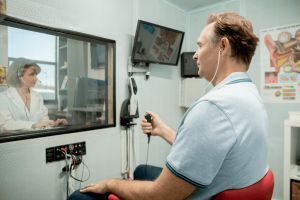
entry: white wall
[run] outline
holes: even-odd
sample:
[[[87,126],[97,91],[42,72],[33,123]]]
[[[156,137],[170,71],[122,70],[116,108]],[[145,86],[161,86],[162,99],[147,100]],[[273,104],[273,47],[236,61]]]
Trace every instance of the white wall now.
[[[137,19],[144,20],[184,31],[185,31],[186,14],[159,0],[96,0],[82,1],[66,0],[62,1],[58,0],[25,0],[21,1],[7,0],[7,15],[20,18],[31,22],[85,33],[116,40],[116,112],[117,126],[113,128],[103,129],[49,137],[4,143],[0,144],[0,199],[14,200],[19,199],[55,199],[65,199],[65,194],[66,179],[61,170],[65,165],[63,161],[45,164],[45,148],[58,145],[86,141],[87,147],[87,155],[83,157],[91,172],[91,176],[88,182],[82,184],[94,183],[100,180],[115,177],[121,177],[120,138],[120,131],[125,129],[119,125],[119,116],[121,104],[128,96],[127,85],[127,66],[128,58],[131,54]],[[137,81],[139,98],[140,119],[134,120],[139,124],[145,109],[151,110],[159,114],[164,121],[176,130],[184,111],[178,107],[178,89],[180,70],[178,66],[151,65],[151,78],[147,81],[140,75],[134,75]],[[149,154],[149,164],[163,167],[170,150],[170,146],[160,139],[152,136]],[[146,155],[146,138],[139,125],[134,127],[135,134],[137,163],[145,163]],[[80,177],[82,170],[78,170],[75,176]],[[83,175],[87,177],[87,169]]]
[[[119,118],[120,106],[124,99],[128,97],[126,76],[128,57],[131,53],[137,20],[140,19],[187,32],[182,51],[193,51],[197,50],[196,41],[205,25],[206,18],[212,13],[231,11],[236,12],[246,17],[253,23],[254,33],[258,36],[260,29],[299,22],[300,16],[298,10],[300,6],[300,0],[241,0],[226,2],[222,5],[204,7],[199,10],[188,15],[181,11],[160,0],[101,0],[75,1],[67,0],[63,1],[55,0],[27,0],[21,1],[7,0],[7,14],[19,18],[40,24],[77,31],[116,40],[117,47],[116,58],[116,82],[117,94],[116,110],[117,127],[92,131],[6,143],[0,144],[0,199],[65,199],[65,177],[60,171],[64,165],[62,161],[45,165],[45,148],[62,144],[84,141],[87,143],[87,153],[85,160],[91,171],[91,179],[86,183],[90,183],[107,178],[120,177],[120,133]],[[146,82],[141,74],[134,75],[138,88],[140,117],[144,115],[143,110],[151,110],[159,114],[165,123],[176,129],[185,110],[178,108],[178,87],[180,79],[180,68],[176,66],[167,66],[151,64],[151,77]],[[300,110],[299,104],[265,104],[269,120],[269,149],[267,161],[275,176],[275,185],[273,199],[283,199],[283,120],[288,118],[288,110]],[[170,147],[161,138],[151,137],[148,164],[163,166],[170,151]],[[143,135],[138,124],[134,129],[138,163],[144,163],[146,158],[147,137]],[[255,85],[260,88],[259,66],[260,60],[260,47],[258,46],[248,72]],[[139,118],[136,123],[141,123]]]
[[[196,12],[190,14],[190,29],[187,31],[190,32],[190,50],[195,52],[197,48],[196,41],[205,25],[205,22],[209,15],[213,13],[226,12],[235,12],[240,14],[250,20],[253,25],[255,35],[259,37],[259,31],[262,29],[296,23],[299,23],[300,15],[299,9],[300,7],[300,0],[238,0],[223,3],[215,6],[203,7]],[[283,120],[288,119],[288,111],[295,110],[300,111],[300,104],[278,104],[264,103],[267,111],[269,123],[268,140],[268,151],[267,162],[273,172],[275,179],[275,185],[273,195],[273,199],[283,199],[283,154],[284,124]],[[250,66],[248,73],[254,83],[259,90],[260,86],[260,47],[258,46]],[[261,45],[262,40],[259,44]]]
[[[143,75],[138,76],[139,94],[139,103],[140,115],[144,115],[144,110],[149,110],[154,112],[159,115],[162,120],[173,129],[177,130],[180,121],[185,111],[179,107],[178,104],[180,73],[180,66],[175,66],[151,64],[151,75],[149,80],[145,82]],[[186,17],[184,13],[169,5],[164,3],[160,0],[145,0],[139,2],[138,9],[138,13],[139,19],[148,21],[175,29],[185,31],[185,27]],[[151,140],[149,150],[149,157],[148,164],[164,167],[167,157],[172,147],[159,137],[151,137]],[[139,156],[141,163],[145,163],[147,151],[147,136],[143,136],[139,138],[140,143]],[[185,45],[183,45],[182,52],[185,52]],[[136,26],[135,22],[134,26]]]

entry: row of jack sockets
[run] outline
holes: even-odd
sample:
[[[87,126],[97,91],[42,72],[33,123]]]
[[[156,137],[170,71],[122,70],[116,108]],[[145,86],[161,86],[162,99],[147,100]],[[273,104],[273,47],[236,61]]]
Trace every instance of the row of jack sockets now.
[[[50,147],[46,149],[46,163],[52,162],[55,161],[63,160],[65,159],[65,155],[59,151],[56,150],[62,148],[66,149],[68,154],[72,153],[73,154],[78,156],[79,155],[86,155],[86,146],[85,142],[78,142],[80,143],[76,143],[70,144],[62,145],[54,147]]]

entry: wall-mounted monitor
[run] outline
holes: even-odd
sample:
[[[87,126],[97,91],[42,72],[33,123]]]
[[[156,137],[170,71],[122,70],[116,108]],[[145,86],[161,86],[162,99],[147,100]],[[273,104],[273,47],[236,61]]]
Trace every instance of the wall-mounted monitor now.
[[[184,32],[177,30],[150,23],[145,21],[139,20],[137,26],[134,43],[131,59],[133,63],[153,63],[169,65],[177,65],[179,58],[183,40],[184,36]]]

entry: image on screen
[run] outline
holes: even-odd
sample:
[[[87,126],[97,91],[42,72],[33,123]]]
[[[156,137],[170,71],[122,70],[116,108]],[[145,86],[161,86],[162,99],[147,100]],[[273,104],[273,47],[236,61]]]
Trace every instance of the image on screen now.
[[[142,61],[156,63],[171,64],[176,65],[177,63],[181,47],[184,33],[179,31],[173,30],[150,24],[144,22],[140,22],[137,28],[137,33],[136,35],[133,53],[133,61],[136,62],[144,62]]]

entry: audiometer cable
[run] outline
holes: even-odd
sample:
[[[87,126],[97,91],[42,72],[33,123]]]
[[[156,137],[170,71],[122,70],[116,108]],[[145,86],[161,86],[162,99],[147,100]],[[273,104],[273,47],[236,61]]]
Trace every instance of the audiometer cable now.
[[[149,151],[149,142],[148,144],[147,152],[146,165],[144,175],[144,180],[146,176],[147,164]]]
[[[86,180],[82,180],[81,178],[81,180],[76,178],[73,176],[72,175],[70,172],[70,176],[75,180],[81,182],[86,182],[90,177],[90,170],[89,169],[84,162],[84,160],[82,160],[83,165],[88,169],[89,174],[87,179]]]
[[[147,132],[148,140],[148,145],[147,152],[146,165],[144,175],[144,180],[146,176],[147,165],[148,159],[149,150],[149,146],[151,133],[150,131],[148,134]],[[146,113],[145,118],[149,124],[150,122],[151,124],[151,115],[147,114]]]
[[[67,193],[66,194],[68,199],[69,182],[68,169],[67,157],[67,153],[59,149],[56,150],[64,154],[65,156],[66,166],[67,180]]]
[[[83,178],[84,166],[82,164],[82,174],[80,183],[79,190],[81,187],[81,183]],[[82,162],[83,162],[82,153],[80,152]]]
[[[134,128],[133,126],[132,133],[132,141],[133,155],[134,162],[133,169],[135,165],[136,167],[136,159],[134,145]],[[129,127],[129,133],[131,130],[129,125]]]

